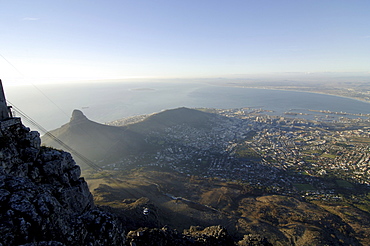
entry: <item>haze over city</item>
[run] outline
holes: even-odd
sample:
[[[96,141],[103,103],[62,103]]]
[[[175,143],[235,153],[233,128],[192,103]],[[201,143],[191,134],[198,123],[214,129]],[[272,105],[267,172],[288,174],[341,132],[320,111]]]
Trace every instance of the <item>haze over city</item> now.
[[[87,80],[175,78],[214,78],[221,77],[230,78],[266,76],[321,74],[343,74],[368,77],[370,60],[369,1],[237,1],[148,1],[86,1],[17,1],[0,1],[0,28],[1,32],[0,47],[0,72],[5,85],[24,83],[44,83]]]

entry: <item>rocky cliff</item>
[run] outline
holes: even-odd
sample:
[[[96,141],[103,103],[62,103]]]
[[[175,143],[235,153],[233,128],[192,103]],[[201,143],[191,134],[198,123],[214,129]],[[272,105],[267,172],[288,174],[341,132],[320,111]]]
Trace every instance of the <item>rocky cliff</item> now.
[[[125,245],[124,231],[116,218],[112,215],[99,209],[94,205],[92,196],[84,179],[80,177],[80,168],[74,161],[69,153],[51,148],[41,147],[39,134],[22,125],[20,119],[14,118],[0,122],[0,232],[0,245]]]

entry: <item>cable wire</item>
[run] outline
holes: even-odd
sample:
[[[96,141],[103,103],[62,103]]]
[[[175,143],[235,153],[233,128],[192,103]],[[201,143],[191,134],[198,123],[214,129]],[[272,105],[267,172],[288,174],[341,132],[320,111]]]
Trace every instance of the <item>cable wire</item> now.
[[[54,135],[48,131],[35,121],[21,110],[13,104],[7,100],[12,106],[13,109],[20,115],[24,118],[31,124],[39,129],[44,134],[52,139],[63,148],[72,153],[86,164],[92,168],[97,171],[103,171],[103,169],[92,161],[77,151],[72,148]]]
[[[20,109],[14,105],[14,104],[7,100],[8,103],[11,104],[14,111],[20,115],[32,125],[41,131],[45,135],[51,138],[58,144],[67,151],[71,153],[78,158],[87,165],[97,172],[104,172],[117,186],[121,186],[123,188],[118,181],[118,179],[111,174],[104,170],[98,165],[96,164],[88,158],[72,148],[48,131],[25,113]],[[45,94],[42,90],[37,87],[34,83],[30,82],[30,84],[46,98],[50,102],[55,106],[65,115],[69,117],[67,113]],[[0,55],[9,65],[15,69],[15,71],[21,75],[24,80],[25,76],[22,72],[0,53]]]

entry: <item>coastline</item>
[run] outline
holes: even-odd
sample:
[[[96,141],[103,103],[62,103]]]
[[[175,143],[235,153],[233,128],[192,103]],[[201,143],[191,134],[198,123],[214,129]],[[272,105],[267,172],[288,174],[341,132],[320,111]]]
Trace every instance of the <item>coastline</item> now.
[[[350,99],[353,100],[370,104],[370,99],[368,100],[355,97],[346,96],[338,94],[331,93],[320,91],[311,91],[295,89],[283,88],[272,87],[262,86],[251,86],[235,85],[231,85],[224,84],[218,86],[233,87],[244,88],[261,89],[268,90],[287,91],[291,91],[298,92],[309,93],[325,95],[333,96]]]

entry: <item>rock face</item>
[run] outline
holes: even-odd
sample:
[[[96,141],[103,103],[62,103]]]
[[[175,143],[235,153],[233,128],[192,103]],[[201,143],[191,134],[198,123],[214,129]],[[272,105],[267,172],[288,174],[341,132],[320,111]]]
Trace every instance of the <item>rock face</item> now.
[[[175,230],[172,230],[166,227],[160,229],[156,228],[152,229],[146,228],[141,228],[137,230],[129,232],[127,236],[127,241],[132,245],[141,246],[147,245],[164,246],[179,245],[177,246],[193,245],[216,246],[230,246],[235,245],[234,241],[223,227],[219,226],[213,226],[202,229],[198,227],[192,226],[189,230],[185,230],[184,233],[180,233]]]
[[[72,118],[71,116],[70,124],[73,125],[83,124],[88,121],[88,118],[79,110],[74,110],[72,113]]]
[[[92,196],[84,179],[80,177],[81,172],[69,153],[51,148],[41,147],[39,134],[22,125],[20,119],[10,125],[1,120],[0,125],[0,235],[0,245],[125,245],[124,231],[118,221],[114,216],[95,207]]]

